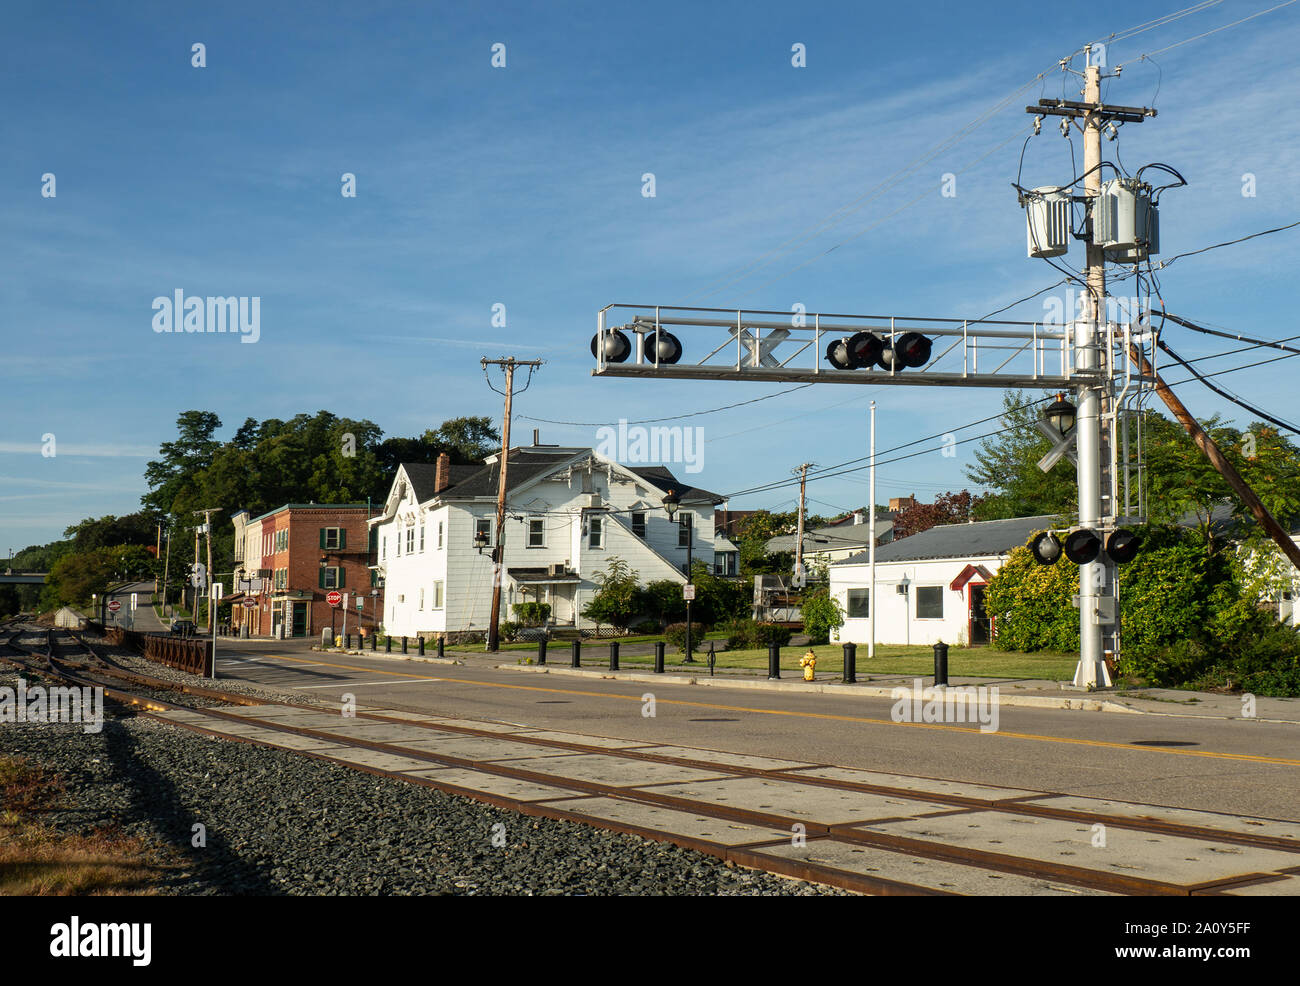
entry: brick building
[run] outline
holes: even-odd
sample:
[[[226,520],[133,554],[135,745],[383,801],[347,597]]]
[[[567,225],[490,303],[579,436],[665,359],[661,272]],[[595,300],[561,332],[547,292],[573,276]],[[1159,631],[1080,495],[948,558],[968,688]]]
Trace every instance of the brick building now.
[[[369,506],[362,504],[288,504],[260,516],[236,521],[236,590],[240,578],[256,580],[246,592],[237,591],[232,602],[232,622],[236,628],[247,625],[251,636],[315,637],[325,627],[343,628],[342,607],[332,608],[325,599],[332,589],[346,594],[349,632],[360,626],[371,632],[376,624],[376,614],[382,614],[383,590],[374,584],[368,524]],[[243,606],[245,597],[257,600],[256,609]]]

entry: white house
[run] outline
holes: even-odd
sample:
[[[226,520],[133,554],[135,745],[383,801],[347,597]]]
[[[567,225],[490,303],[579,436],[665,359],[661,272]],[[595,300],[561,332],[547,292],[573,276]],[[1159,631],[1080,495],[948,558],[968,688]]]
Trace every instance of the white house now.
[[[598,588],[593,576],[606,570],[610,557],[619,556],[645,583],[665,579],[685,582],[689,524],[694,524],[693,558],[713,569],[713,508],[723,498],[679,481],[664,467],[626,467],[587,448],[535,445],[510,449],[508,466],[501,621],[514,619],[513,604],[534,601],[550,604],[553,624],[582,628],[592,625],[579,615]],[[400,636],[455,635],[486,630],[489,626],[494,573],[491,550],[475,543],[477,534],[485,535],[488,546],[496,543],[495,523],[500,454],[489,457],[482,466],[452,466],[444,454],[436,464],[404,464],[398,469],[381,515],[369,521],[377,536],[377,572],[385,581],[385,631]],[[673,489],[681,500],[676,520],[670,520],[662,500]]]
[[[843,642],[866,643],[870,638],[873,615],[877,620],[875,638],[878,644],[988,643],[994,628],[983,607],[983,590],[1014,548],[1025,544],[1033,533],[1053,527],[1053,516],[1033,517],[938,526],[876,548],[876,600],[873,608],[868,552],[864,551],[829,566],[830,593],[838,600],[847,617],[838,637]]]

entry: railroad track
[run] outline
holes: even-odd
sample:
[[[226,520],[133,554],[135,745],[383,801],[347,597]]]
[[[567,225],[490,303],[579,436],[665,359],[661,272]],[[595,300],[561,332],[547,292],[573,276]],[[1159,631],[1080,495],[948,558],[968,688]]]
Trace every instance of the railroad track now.
[[[75,633],[48,630],[44,652],[17,640],[32,631],[19,631],[5,644],[24,656],[0,660],[72,685],[104,687],[106,697],[145,715],[200,734],[294,751],[298,754],[470,798],[527,815],[568,820],[691,848],[741,865],[871,894],[934,895],[1010,893],[1043,894],[1220,895],[1281,884],[1294,894],[1300,881],[1300,824],[1100,802],[1061,795],[727,754],[386,710],[358,710],[351,717],[318,705],[259,700],[131,672]],[[1204,859],[1203,879],[1186,879],[1143,862],[1147,857],[1188,859]],[[1094,842],[1099,828],[1116,848],[1114,855]]]

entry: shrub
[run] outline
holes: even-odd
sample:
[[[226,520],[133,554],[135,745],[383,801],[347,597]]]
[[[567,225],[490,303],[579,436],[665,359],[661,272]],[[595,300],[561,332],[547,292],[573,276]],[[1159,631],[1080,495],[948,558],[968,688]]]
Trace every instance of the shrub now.
[[[502,621],[498,627],[500,638],[507,641],[515,641],[520,631],[526,624],[525,623],[510,621]]]
[[[680,651],[685,652],[687,624],[683,622],[669,625],[666,629],[664,634],[666,641]],[[697,645],[704,640],[705,632],[704,624],[697,622],[691,622],[691,627],[693,647]]]
[[[829,643],[831,631],[844,625],[844,614],[837,600],[830,595],[827,588],[822,587],[806,593],[801,601],[801,608],[805,632],[810,638],[810,644],[816,645]]]
[[[773,643],[783,646],[788,645],[792,635],[790,628],[771,623],[757,622],[747,619],[737,619],[726,625],[728,650],[736,650],[761,648]]]
[[[661,624],[657,621],[653,620],[646,620],[636,624],[631,629],[633,634],[650,636],[657,635],[661,632],[662,628]]]
[[[512,609],[520,624],[527,626],[538,626],[546,624],[549,620],[552,608],[550,604],[538,602],[527,602],[512,604]]]

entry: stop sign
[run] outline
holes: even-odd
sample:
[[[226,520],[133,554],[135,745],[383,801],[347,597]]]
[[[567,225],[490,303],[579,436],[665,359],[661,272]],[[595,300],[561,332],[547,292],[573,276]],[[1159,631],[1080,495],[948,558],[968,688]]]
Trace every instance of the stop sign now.
[[[112,600],[107,605],[108,611],[115,613],[119,611],[121,607],[120,601],[116,600]]]
[[[342,601],[342,594],[335,590],[326,593],[326,600],[329,605],[336,607],[340,605]]]

